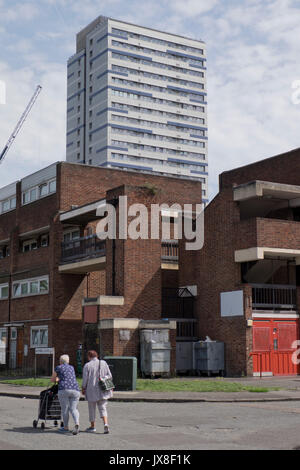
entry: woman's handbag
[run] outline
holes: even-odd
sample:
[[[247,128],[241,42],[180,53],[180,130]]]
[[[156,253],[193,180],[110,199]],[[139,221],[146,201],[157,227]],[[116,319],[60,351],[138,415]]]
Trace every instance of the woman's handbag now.
[[[99,378],[99,385],[101,390],[104,391],[108,391],[114,389],[115,387],[111,378],[109,378],[103,379]]]
[[[99,386],[102,391],[107,391],[111,390],[115,388],[112,378],[101,378],[100,373],[101,368],[100,370],[101,361],[99,361]]]

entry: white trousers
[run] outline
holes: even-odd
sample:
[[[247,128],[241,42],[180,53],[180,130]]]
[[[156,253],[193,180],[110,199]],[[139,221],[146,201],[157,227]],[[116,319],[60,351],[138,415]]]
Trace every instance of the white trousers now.
[[[107,416],[107,401],[109,400],[101,400],[94,402],[88,401],[89,417],[90,422],[94,422],[96,417],[96,405],[97,407],[101,418]]]

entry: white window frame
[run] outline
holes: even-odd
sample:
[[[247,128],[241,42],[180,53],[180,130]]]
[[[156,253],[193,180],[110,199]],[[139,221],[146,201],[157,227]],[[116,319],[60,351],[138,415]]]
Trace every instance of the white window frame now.
[[[16,197],[15,195],[13,196],[8,198],[4,200],[0,201],[0,214],[3,214],[11,211],[16,209]],[[3,210],[3,205],[7,203],[9,205],[8,209]]]
[[[0,245],[0,252],[1,250],[0,260],[3,259],[4,259],[10,256],[10,243],[8,243],[6,244]],[[4,248],[6,253],[5,256],[3,256],[3,252]]]
[[[48,295],[49,293],[49,276],[45,276],[41,277],[28,279],[24,279],[12,282],[12,298],[16,299],[24,297],[34,296],[41,295]],[[34,282],[38,282],[38,292],[32,293],[31,290],[31,283],[36,283]],[[48,289],[44,291],[41,290],[41,284],[43,281],[47,281],[48,285]],[[15,296],[14,289],[17,284],[19,284],[19,290],[20,294]],[[27,292],[26,294],[22,294],[22,285],[27,285]]]
[[[22,192],[22,205],[26,205],[53,194],[56,192],[56,178],[53,178],[49,180],[32,187]],[[47,186],[47,192],[44,194],[42,196],[40,191],[42,187],[44,187]],[[50,189],[53,183],[55,183],[55,189],[51,190]],[[35,197],[31,197],[33,193],[34,190],[35,192]],[[26,200],[24,199],[29,198]]]
[[[38,326],[32,326],[30,330],[30,348],[47,347],[48,347],[49,339],[48,335],[49,333],[48,325],[42,325]],[[41,330],[47,331],[47,344],[44,344],[40,342],[40,334]],[[39,332],[38,335],[39,337],[38,344],[33,344],[33,331],[37,331]]]
[[[38,248],[38,244],[37,239],[31,239],[29,240],[23,241],[22,246],[22,252],[25,253],[39,249]],[[25,247],[28,246],[31,248],[28,251],[25,251]],[[35,248],[32,248],[30,247],[34,244],[36,244]]]
[[[63,241],[67,243],[70,242],[71,242],[80,238],[80,228],[78,227],[70,229],[64,231],[63,234]],[[76,232],[79,232],[79,237],[73,238],[73,236],[72,234]],[[68,234],[70,235],[70,240],[65,240],[65,235],[69,235]]]
[[[8,344],[8,331],[7,327],[1,327],[0,330],[0,363],[1,365],[5,365],[6,363],[6,352]],[[3,341],[3,337],[5,337],[5,341]],[[4,336],[3,334],[4,332]]]
[[[9,290],[9,286],[9,284],[7,283],[2,283],[4,284],[0,284],[0,300],[7,300],[9,297],[9,291],[8,292],[7,296],[3,297],[5,296],[2,296],[2,290],[3,288],[7,288]]]
[[[40,247],[48,247],[49,245],[49,235],[47,234],[43,234],[45,235],[41,235],[40,242]]]

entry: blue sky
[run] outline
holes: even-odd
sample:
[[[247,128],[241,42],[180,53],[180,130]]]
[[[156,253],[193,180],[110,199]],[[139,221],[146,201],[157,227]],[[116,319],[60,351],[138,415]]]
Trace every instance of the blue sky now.
[[[100,0],[0,0],[0,80],[6,84],[6,104],[0,104],[0,147],[4,146],[18,119],[23,111],[37,84],[41,84],[43,88],[37,102],[0,168],[0,183],[1,187],[56,161],[65,159],[66,69],[67,58],[75,52],[75,34],[100,14],[205,41],[207,45],[208,87],[208,106],[210,197],[214,196],[218,189],[218,175],[223,171],[290,150],[300,146],[300,105],[293,100],[293,83],[300,80],[300,0],[178,0]]]

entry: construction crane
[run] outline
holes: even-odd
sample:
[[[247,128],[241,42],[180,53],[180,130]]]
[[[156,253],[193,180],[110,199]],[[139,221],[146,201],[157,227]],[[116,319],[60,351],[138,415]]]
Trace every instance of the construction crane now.
[[[31,99],[22,115],[17,124],[6,145],[0,155],[0,164],[2,163],[8,151],[15,139],[17,135],[24,123],[38,96],[41,91],[42,87],[38,85]]]

